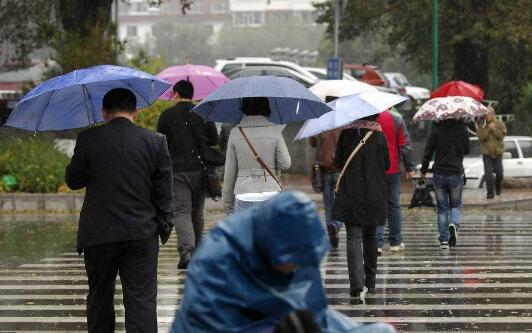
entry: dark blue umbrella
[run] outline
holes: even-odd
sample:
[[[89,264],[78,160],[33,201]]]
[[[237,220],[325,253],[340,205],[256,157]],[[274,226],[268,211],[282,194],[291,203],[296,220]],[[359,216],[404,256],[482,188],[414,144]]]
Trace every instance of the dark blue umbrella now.
[[[103,121],[103,116],[101,111],[103,97],[110,90],[114,88],[128,88],[137,96],[137,109],[143,108],[153,103],[171,84],[147,73],[127,67],[108,65],[102,65],[84,69],[76,70],[67,74],[53,78],[42,83],[27,93],[16,106],[6,123],[6,126],[19,128],[34,131],[60,130],[85,127]]]
[[[293,79],[273,76],[252,76],[250,77],[238,78],[227,83],[215,90],[192,110],[207,120],[211,121],[227,123],[239,123],[243,115],[240,109],[241,105],[241,99],[244,97],[268,97],[271,112],[271,116],[267,119],[275,123],[286,124],[291,122],[317,118],[332,109],[324,103],[308,89]]]

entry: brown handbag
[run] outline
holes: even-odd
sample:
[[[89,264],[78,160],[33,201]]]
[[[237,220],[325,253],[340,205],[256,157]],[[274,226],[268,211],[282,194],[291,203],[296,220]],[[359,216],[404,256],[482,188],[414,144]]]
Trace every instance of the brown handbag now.
[[[283,187],[278,179],[266,164],[257,152],[249,139],[245,133],[242,127],[238,127],[242,136],[251,150],[254,156],[257,161],[261,166],[276,182],[282,191]],[[266,175],[265,178],[266,180]]]

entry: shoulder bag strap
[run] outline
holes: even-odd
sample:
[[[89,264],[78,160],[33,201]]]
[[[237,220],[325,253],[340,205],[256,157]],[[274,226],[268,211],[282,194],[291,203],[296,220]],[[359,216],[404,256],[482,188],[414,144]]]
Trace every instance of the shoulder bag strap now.
[[[259,156],[254,147],[245,133],[242,127],[238,127],[242,136],[251,150],[254,156],[257,161],[265,171],[267,171],[269,175],[273,178],[281,189],[282,190],[283,188],[276,176],[273,173],[260,156]]]
[[[369,130],[364,137],[355,148],[349,157],[344,166],[338,178],[335,188],[334,192],[338,192],[340,182],[344,174],[347,167],[353,158],[356,154],[362,147],[373,133],[373,131]]]

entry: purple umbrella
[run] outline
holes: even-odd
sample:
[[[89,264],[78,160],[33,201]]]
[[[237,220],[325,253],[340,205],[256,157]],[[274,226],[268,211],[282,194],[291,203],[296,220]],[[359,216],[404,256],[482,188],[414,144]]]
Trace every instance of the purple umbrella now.
[[[220,72],[210,67],[201,65],[194,65],[186,64],[188,65],[174,66],[167,68],[155,76],[172,84],[172,86],[177,82],[181,80],[188,80],[194,85],[194,93],[193,100],[200,100],[204,98],[216,89],[230,80],[230,79]],[[167,100],[171,100],[173,93],[171,86],[165,93],[163,93],[159,99]]]

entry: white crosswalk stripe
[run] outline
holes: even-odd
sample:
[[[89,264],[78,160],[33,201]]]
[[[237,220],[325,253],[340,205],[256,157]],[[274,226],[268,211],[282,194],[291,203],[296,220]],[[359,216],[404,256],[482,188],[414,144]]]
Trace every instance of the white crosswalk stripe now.
[[[345,249],[345,230],[340,232],[340,247],[329,254],[321,268],[325,287],[332,307],[361,322],[390,322],[400,331],[431,332],[526,332],[532,330],[532,217],[513,213],[493,214],[465,213],[458,246],[449,250],[440,250],[436,239],[437,235],[436,218],[431,212],[420,214],[406,212],[404,216],[403,232],[406,249],[398,253],[390,253],[385,246],[384,255],[379,258],[376,289],[375,294],[363,294],[361,302],[350,298]],[[83,261],[75,252],[64,252],[55,256],[9,268],[0,269],[0,332],[84,332],[86,323],[85,310],[87,283]],[[167,332],[183,293],[184,272],[177,272],[176,235],[160,252],[158,276],[158,308],[160,332]],[[124,312],[122,302],[121,285],[117,283],[116,307],[118,328],[123,330]]]

